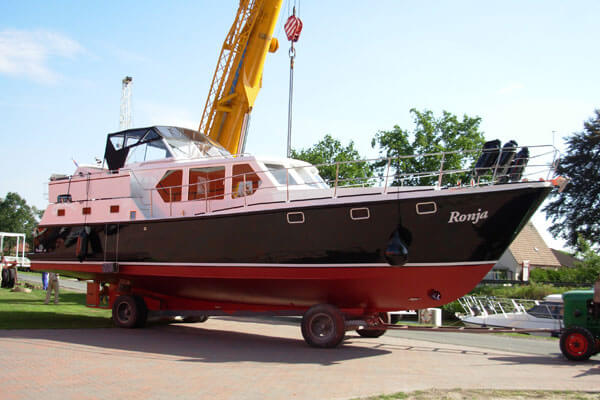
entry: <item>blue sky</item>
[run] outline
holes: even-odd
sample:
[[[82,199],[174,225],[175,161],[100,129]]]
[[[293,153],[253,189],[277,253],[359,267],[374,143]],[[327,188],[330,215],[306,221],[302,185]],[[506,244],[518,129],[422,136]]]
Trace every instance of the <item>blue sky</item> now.
[[[377,156],[369,144],[376,132],[394,127],[413,128],[409,112],[412,107],[481,117],[486,139],[517,140],[521,145],[551,144],[555,130],[556,144],[562,148],[563,138],[581,127],[599,105],[600,84],[597,71],[600,60],[597,20],[600,13],[599,1],[515,1],[493,2],[471,1],[333,1],[300,1],[299,14],[305,24],[297,49],[295,76],[293,148],[309,147],[328,133],[346,143],[353,139],[363,156]],[[0,197],[13,190],[37,207],[45,208],[45,184],[51,173],[73,173],[73,161],[86,164],[103,155],[106,133],[118,130],[121,80],[125,75],[133,76],[133,126],[168,124],[197,128],[220,49],[237,9],[237,1],[30,1],[0,1],[0,108],[1,166]],[[289,59],[287,41],[280,25],[288,15],[290,1],[285,1],[276,33],[280,41],[280,51],[268,57],[260,93],[253,112],[246,151],[261,155],[284,155],[286,150]],[[543,231],[543,215],[537,215],[534,222]]]

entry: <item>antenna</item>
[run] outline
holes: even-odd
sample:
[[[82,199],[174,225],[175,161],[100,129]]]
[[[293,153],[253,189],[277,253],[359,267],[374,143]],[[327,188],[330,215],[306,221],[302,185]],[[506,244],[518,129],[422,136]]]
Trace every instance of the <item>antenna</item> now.
[[[128,129],[132,127],[131,97],[132,89],[132,82],[133,78],[127,75],[122,81],[122,86],[121,101],[120,112],[119,129],[122,130]]]

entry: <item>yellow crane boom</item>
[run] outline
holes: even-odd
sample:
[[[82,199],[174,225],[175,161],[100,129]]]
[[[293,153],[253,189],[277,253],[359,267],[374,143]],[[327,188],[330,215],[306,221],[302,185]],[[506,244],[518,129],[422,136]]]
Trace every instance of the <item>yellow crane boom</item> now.
[[[235,19],[223,44],[198,130],[219,143],[231,153],[236,154],[243,152],[245,143],[245,133],[249,116],[261,85],[264,64],[267,52],[275,52],[279,45],[273,34],[283,0],[240,0],[240,2]]]

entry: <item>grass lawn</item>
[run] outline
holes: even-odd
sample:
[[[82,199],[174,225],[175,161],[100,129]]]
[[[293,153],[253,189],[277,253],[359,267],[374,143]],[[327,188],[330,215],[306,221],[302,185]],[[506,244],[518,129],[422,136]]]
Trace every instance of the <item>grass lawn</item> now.
[[[58,306],[53,303],[53,297],[48,305],[44,304],[46,292],[38,289],[33,289],[31,293],[15,292],[2,288],[0,292],[0,329],[37,329],[60,328],[89,328],[112,327],[111,310],[89,308],[85,306],[86,294],[76,293],[60,290]]]

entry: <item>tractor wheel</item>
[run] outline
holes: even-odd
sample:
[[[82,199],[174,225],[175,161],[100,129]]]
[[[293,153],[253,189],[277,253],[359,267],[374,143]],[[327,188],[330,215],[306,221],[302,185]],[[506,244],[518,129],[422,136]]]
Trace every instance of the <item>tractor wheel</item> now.
[[[565,330],[560,337],[560,348],[565,357],[573,361],[583,361],[589,359],[595,350],[595,339],[589,330],[582,327],[572,327]]]
[[[10,289],[14,287],[15,287],[17,273],[15,268],[8,268],[10,269],[5,269],[7,278],[5,287]]]
[[[302,319],[301,328],[302,334],[306,342],[313,347],[326,348],[331,348],[335,347],[343,340],[345,333],[345,326],[344,317],[340,311],[334,306],[327,304],[320,304],[314,306],[307,310]]]
[[[377,338],[381,336],[386,332],[387,328],[371,328],[361,329],[355,330],[359,335],[366,338]],[[378,315],[385,324],[389,324],[390,318],[389,313],[379,313]]]
[[[117,298],[113,305],[112,312],[112,318],[113,322],[117,327],[126,328],[132,328],[141,327],[145,322],[145,302],[143,306],[138,297],[129,295],[122,295]]]
[[[9,270],[7,269],[2,269],[1,272],[2,276],[1,277],[1,287],[3,288],[7,288],[9,283],[10,275]]]

